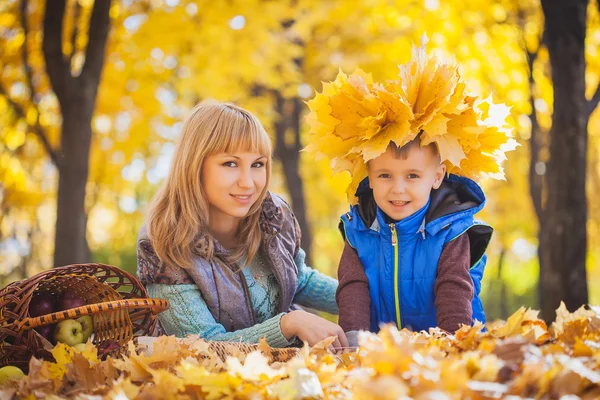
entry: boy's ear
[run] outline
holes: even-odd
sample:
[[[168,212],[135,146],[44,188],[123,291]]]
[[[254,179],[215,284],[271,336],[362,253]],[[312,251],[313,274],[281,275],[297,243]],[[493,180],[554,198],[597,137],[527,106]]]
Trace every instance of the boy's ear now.
[[[446,174],[447,169],[445,164],[441,162],[437,169],[433,185],[433,189],[438,189],[443,181],[444,178]]]

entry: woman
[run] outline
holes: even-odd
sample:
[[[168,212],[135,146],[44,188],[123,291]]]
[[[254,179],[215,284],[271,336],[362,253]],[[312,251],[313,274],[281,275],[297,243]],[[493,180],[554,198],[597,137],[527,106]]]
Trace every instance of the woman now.
[[[268,189],[271,173],[271,142],[260,122],[250,113],[232,104],[205,102],[195,108],[185,123],[166,184],[154,197],[147,223],[142,229],[138,238],[138,276],[152,297],[169,299],[170,309],[158,315],[166,334],[180,336],[197,334],[208,340],[255,342],[264,337],[272,347],[289,347],[298,339],[311,345],[330,336],[337,336],[335,347],[347,347],[347,339],[338,325],[295,307],[294,303],[337,314],[335,299],[337,281],[305,265],[298,224],[288,204]]]

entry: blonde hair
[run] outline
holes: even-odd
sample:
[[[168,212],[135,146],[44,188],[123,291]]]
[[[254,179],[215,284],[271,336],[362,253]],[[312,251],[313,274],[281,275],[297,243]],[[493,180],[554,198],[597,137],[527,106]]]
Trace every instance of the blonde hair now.
[[[246,239],[228,256],[228,261],[237,262],[244,256],[250,261],[259,249],[262,235],[259,224],[261,206],[267,194],[271,173],[271,141],[263,126],[256,117],[249,112],[233,104],[205,101],[196,106],[184,124],[179,142],[176,149],[168,177],[164,185],[154,197],[149,214],[148,226],[148,235],[154,250],[159,259],[167,264],[186,268],[191,266],[194,255],[198,255],[201,248],[203,256],[210,260],[214,257],[214,239],[209,230],[209,205],[204,189],[201,184],[201,169],[207,156],[217,153],[232,153],[238,151],[256,152],[267,158],[266,167],[267,174],[265,187],[245,218],[240,222],[239,237]],[[208,243],[199,241],[199,234],[203,230]]]

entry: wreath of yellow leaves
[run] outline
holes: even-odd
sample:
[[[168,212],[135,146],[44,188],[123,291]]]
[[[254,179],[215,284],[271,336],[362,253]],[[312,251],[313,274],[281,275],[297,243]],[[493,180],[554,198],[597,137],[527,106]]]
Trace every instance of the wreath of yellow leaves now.
[[[311,111],[307,118],[312,136],[311,142],[304,150],[317,154],[318,159],[324,156],[329,157],[334,174],[348,170],[353,178],[346,192],[350,203],[356,203],[354,195],[359,183],[367,176],[367,162],[383,154],[392,141],[400,148],[420,135],[420,143],[422,147],[435,143],[448,172],[476,179],[485,176],[497,179],[504,179],[504,173],[501,163],[506,159],[505,152],[515,149],[518,144],[511,137],[511,130],[506,121],[510,111],[506,105],[493,103],[491,98],[481,99],[466,93],[466,83],[462,80],[455,62],[426,56],[427,37],[423,35],[420,48],[413,45],[412,60],[408,63],[400,66],[399,79],[378,83],[373,82],[372,76],[359,69],[349,76],[340,71],[333,82],[323,83],[323,90],[307,103]]]

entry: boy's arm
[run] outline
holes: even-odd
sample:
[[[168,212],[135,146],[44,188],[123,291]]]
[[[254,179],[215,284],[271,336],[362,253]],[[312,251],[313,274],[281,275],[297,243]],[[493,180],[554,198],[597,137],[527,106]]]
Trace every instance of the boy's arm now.
[[[363,267],[359,259],[356,251],[346,241],[340,261],[338,269],[338,279],[339,283],[336,295],[336,299],[339,307],[339,324],[345,332],[357,331],[347,337],[353,342],[350,346],[357,346],[356,340],[351,340],[351,336],[356,337],[355,333],[359,330],[369,330],[370,326],[370,301],[369,284]]]
[[[470,243],[467,233],[462,235],[446,244],[441,254],[438,266],[438,274],[435,283],[435,305],[437,309],[436,319],[440,328],[453,333],[463,324],[472,325],[472,301],[474,294],[473,282],[469,272],[470,268]]]

